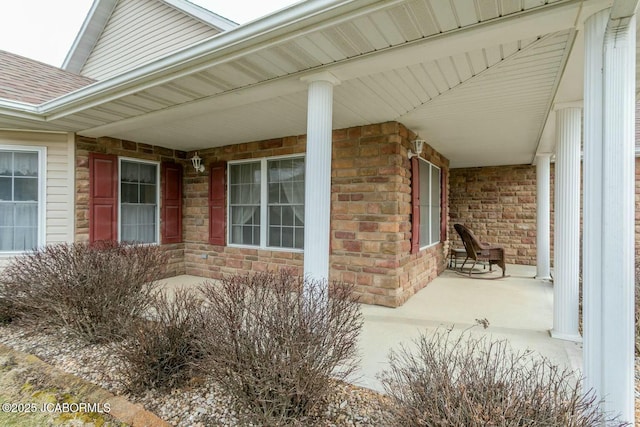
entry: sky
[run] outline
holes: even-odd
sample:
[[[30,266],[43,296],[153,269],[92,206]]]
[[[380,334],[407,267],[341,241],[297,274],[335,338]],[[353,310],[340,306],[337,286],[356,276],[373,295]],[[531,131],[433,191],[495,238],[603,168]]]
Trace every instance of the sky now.
[[[61,66],[92,4],[92,0],[0,0],[0,49],[56,66]],[[192,2],[206,8],[215,13],[240,24],[248,22],[298,2],[300,0],[192,0]]]

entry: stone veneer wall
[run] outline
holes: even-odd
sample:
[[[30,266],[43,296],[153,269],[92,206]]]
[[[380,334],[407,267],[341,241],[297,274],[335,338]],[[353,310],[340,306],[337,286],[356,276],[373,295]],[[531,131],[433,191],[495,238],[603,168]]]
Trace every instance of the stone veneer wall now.
[[[480,239],[505,245],[507,255],[507,262],[526,265],[536,265],[536,179],[535,166],[527,165],[512,166],[450,169],[450,241],[453,246],[462,248],[462,243],[452,225],[459,222],[469,225]],[[640,258],[640,157],[635,158],[635,250],[636,258]],[[551,259],[553,263],[553,246],[554,164],[551,164]]]
[[[399,306],[418,289],[422,288],[444,268],[444,244],[440,244],[413,255],[410,254],[410,163],[406,156],[410,140],[415,137],[399,122],[378,124],[333,131],[330,279],[354,283],[362,302],[390,306]],[[293,136],[197,151],[207,165],[207,171],[198,175],[188,168],[185,177],[185,207],[184,211],[185,263],[186,273],[219,279],[227,274],[291,268],[298,274],[303,274],[303,254],[299,252],[217,246],[208,244],[208,166],[215,162],[305,153],[306,136]],[[423,155],[448,173],[448,161],[427,146]]]
[[[389,122],[381,124],[359,127],[334,132],[332,175],[332,247],[331,266],[333,279],[355,283],[362,302],[395,307],[402,304],[419,289],[423,287],[445,269],[444,254],[446,242],[410,255],[411,221],[411,168],[407,154],[411,142],[416,136],[399,123]],[[445,178],[448,173],[448,160],[426,145],[422,157],[441,167]]]
[[[445,241],[414,254],[410,254],[411,224],[411,168],[407,154],[415,135],[397,121],[333,131],[330,279],[354,283],[362,302],[395,307],[400,305],[446,268],[445,252],[449,244]],[[215,279],[231,274],[290,268],[297,274],[303,274],[303,253],[299,251],[273,250],[213,245],[208,243],[209,166],[215,162],[298,154],[306,152],[306,136],[292,136],[263,141],[244,143],[198,151],[206,168],[204,173],[196,173],[188,160],[194,154],[110,138],[95,139],[78,137],[76,143],[76,240],[87,241],[89,234],[89,174],[88,163],[89,151],[157,161],[173,160],[183,163],[183,244],[163,245],[171,255],[170,275],[189,274]],[[427,145],[421,156],[441,168],[445,184],[448,180],[448,160]]]
[[[124,140],[109,138],[100,138],[96,139],[76,136],[76,178],[75,182],[76,194],[75,199],[76,203],[75,236],[76,241],[85,242],[89,240],[89,153],[93,152],[154,161],[175,161],[186,165],[186,152]],[[161,246],[169,255],[169,261],[167,265],[165,275],[169,277],[185,274],[184,257],[184,243],[178,244],[166,244]]]
[[[183,238],[185,246],[185,266],[187,274],[216,279],[220,279],[228,275],[239,273],[270,271],[286,268],[290,269],[296,274],[303,275],[303,253],[281,250],[271,250],[212,245],[208,243],[209,232],[208,209],[209,185],[209,166],[215,162],[298,154],[305,152],[306,140],[305,136],[292,136],[262,141],[245,143],[197,151],[207,169],[202,173],[196,173],[192,167],[185,168],[183,191],[184,202],[183,209]],[[227,196],[225,187],[225,201]],[[189,153],[188,158],[194,154]]]
[[[509,166],[450,169],[450,230],[451,242],[454,247],[463,247],[461,240],[452,226],[456,223],[462,223],[470,227],[480,240],[503,245],[505,249],[507,262],[526,265],[536,265],[536,167],[531,165],[515,165]],[[551,224],[553,227],[553,173],[554,169],[552,164],[551,171],[552,178],[551,205]]]
[[[402,293],[399,300],[402,304],[416,292],[424,287],[447,268],[447,256],[450,245],[450,234],[445,226],[444,234],[441,238],[441,242],[422,250],[415,254],[403,254],[400,261],[401,265],[400,282],[402,286]],[[443,182],[441,186],[441,191],[444,195],[444,205],[441,212],[447,227],[450,222],[450,210],[449,206],[450,186],[450,177],[449,160],[426,144],[421,157],[441,168],[441,178]],[[410,193],[405,193],[403,197],[403,206],[410,206]],[[415,135],[411,135],[410,139],[403,138],[403,148],[409,147],[409,141],[415,139]],[[410,218],[405,218],[406,227],[410,227]],[[405,239],[409,239],[411,233],[405,232]],[[407,157],[403,150],[402,157]]]

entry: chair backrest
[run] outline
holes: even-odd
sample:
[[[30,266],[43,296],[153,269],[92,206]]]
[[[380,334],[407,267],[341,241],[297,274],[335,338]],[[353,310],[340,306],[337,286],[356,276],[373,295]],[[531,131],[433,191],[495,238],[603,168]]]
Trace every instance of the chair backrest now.
[[[466,251],[469,258],[476,260],[478,259],[478,252],[480,248],[479,242],[475,236],[468,228],[461,224],[454,224],[455,229],[461,238]]]

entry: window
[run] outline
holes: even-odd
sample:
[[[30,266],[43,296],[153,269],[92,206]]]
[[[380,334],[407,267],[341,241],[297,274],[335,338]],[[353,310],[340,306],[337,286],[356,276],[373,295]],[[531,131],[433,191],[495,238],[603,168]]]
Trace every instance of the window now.
[[[25,147],[10,147],[0,149],[0,252],[12,252],[30,250],[44,244],[44,170],[45,148]]]
[[[304,194],[305,184],[304,180],[305,166],[303,156],[292,158],[274,158],[248,162],[234,163],[229,165],[229,240],[231,244],[276,248],[303,249],[304,245]]]
[[[262,175],[260,162],[249,163],[233,165],[230,166],[230,187],[229,191],[230,203],[231,232],[230,241],[232,243],[246,245],[260,245],[260,232],[261,214],[260,210],[261,198],[261,179]]]
[[[128,159],[120,159],[120,240],[124,242],[149,243],[158,243],[159,206],[158,202],[159,196],[159,180],[158,163],[136,161]]]
[[[424,160],[420,159],[419,163],[420,191],[420,247],[426,247],[440,242],[440,212],[441,184],[440,169],[434,165]]]

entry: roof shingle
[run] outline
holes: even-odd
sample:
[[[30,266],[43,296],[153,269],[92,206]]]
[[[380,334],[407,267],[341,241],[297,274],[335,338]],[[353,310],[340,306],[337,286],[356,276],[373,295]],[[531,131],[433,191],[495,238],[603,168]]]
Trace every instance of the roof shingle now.
[[[0,98],[37,105],[56,98],[96,82],[93,79],[75,74],[47,64],[4,51],[0,50]]]

